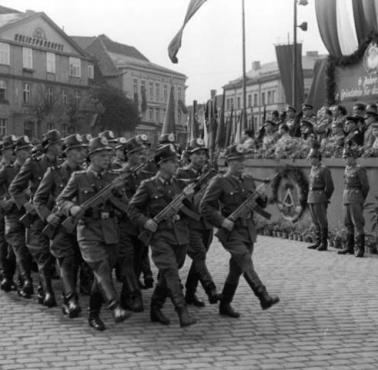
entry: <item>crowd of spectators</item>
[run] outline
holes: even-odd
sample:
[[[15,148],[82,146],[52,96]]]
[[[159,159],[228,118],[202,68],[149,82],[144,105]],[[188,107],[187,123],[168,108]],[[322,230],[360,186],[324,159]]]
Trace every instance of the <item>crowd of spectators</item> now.
[[[248,149],[252,156],[256,158],[266,158],[289,159],[306,158],[311,147],[316,143],[320,146],[323,157],[341,158],[343,149],[347,145],[353,147],[359,151],[361,157],[378,157],[378,109],[376,104],[365,105],[361,103],[355,103],[350,113],[343,105],[336,105],[329,107],[324,106],[315,113],[313,107],[309,104],[303,104],[301,112],[297,112],[294,107],[289,106],[285,112],[273,111],[271,115],[265,122],[259,132],[255,135],[250,131],[246,131],[243,143]]]

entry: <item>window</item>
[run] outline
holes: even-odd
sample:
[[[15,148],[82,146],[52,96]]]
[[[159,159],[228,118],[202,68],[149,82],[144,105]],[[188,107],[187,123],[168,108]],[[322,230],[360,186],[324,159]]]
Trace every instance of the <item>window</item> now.
[[[273,90],[272,93],[272,104],[276,103],[275,102],[275,92],[277,92]]]
[[[168,95],[167,92],[167,85],[164,85],[164,102],[167,102]]]
[[[181,123],[181,119],[182,113],[181,115],[181,110],[179,107],[178,112],[178,121],[179,125]]]
[[[69,75],[73,77],[81,77],[81,61],[79,58],[69,57]]]
[[[63,89],[62,92],[62,94],[63,104],[66,105],[68,104],[68,97],[66,92],[67,91]]]
[[[46,53],[47,67],[47,72],[50,73],[56,73],[56,57],[54,53]]]
[[[48,87],[47,92],[47,100],[49,104],[53,104],[53,87]]]
[[[248,95],[248,107],[251,107],[252,105],[252,95]]]
[[[265,92],[263,92],[262,95],[261,99],[262,101],[262,105],[265,105]]]
[[[159,83],[156,83],[155,86],[155,96],[157,101],[159,101],[160,97],[160,87]]]
[[[156,108],[155,114],[156,122],[159,123],[160,121],[160,112],[159,108]]]
[[[255,92],[254,97],[254,104],[252,105],[257,106],[258,106],[258,96]]]
[[[154,98],[153,84],[152,81],[149,85],[150,91],[150,100],[153,100]]]
[[[94,79],[94,66],[92,64],[88,64],[88,78],[90,79]]]
[[[240,109],[241,101],[240,97],[237,97],[237,109]]]
[[[26,83],[24,83],[23,88],[23,103],[25,104],[29,104],[30,102],[31,88],[30,84]]]
[[[0,80],[0,101],[5,101],[6,99],[6,82],[4,80]]]
[[[48,130],[52,130],[56,127],[54,127],[54,123],[52,122],[48,122],[47,124],[47,128]]]
[[[181,89],[182,88],[178,87],[178,91],[177,98],[179,100],[181,100]]]
[[[133,81],[133,92],[134,96],[137,95],[138,95],[138,81],[139,80],[135,79]]]
[[[272,94],[271,96],[271,91],[268,91],[267,96],[268,104],[272,104],[272,100],[271,102],[272,98],[271,100]]]
[[[23,68],[28,69],[33,69],[33,56],[32,49],[23,47],[22,49],[23,51]]]
[[[7,131],[7,119],[1,118],[0,119],[0,136],[6,135]]]
[[[149,120],[152,121],[153,119],[153,112],[152,108],[149,108]]]
[[[0,43],[0,64],[4,64],[9,65],[10,63],[10,44]]]
[[[234,107],[234,99],[233,98],[229,99],[231,100],[231,109],[235,108]]]
[[[81,96],[79,91],[75,91],[75,104],[78,106],[80,102]]]

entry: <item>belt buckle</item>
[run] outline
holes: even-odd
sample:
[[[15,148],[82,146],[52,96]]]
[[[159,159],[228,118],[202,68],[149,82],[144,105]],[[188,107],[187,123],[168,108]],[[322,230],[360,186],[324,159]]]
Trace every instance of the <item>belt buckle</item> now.
[[[110,218],[110,213],[108,212],[101,212],[100,214],[101,220],[106,220]]]

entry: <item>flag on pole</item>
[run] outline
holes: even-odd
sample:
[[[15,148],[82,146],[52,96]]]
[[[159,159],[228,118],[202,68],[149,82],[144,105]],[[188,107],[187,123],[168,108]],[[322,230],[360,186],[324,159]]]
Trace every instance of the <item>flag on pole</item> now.
[[[174,38],[173,38],[168,47],[168,53],[169,57],[173,64],[174,63],[178,63],[178,60],[176,56],[181,46],[182,37],[184,28],[186,24],[197,11],[203,4],[207,0],[191,0],[188,7],[184,22],[182,26]]]
[[[171,86],[169,98],[168,100],[166,112],[161,134],[171,134],[171,133],[175,134],[175,110],[173,86]]]
[[[238,117],[238,119],[236,125],[235,140],[235,144],[240,144],[242,140],[242,133],[243,115],[243,110],[242,110]]]

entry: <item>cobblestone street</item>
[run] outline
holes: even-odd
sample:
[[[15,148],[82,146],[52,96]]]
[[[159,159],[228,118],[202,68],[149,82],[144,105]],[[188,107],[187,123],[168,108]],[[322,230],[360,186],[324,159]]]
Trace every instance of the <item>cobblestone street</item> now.
[[[167,327],[150,323],[148,304],[152,290],[144,291],[145,312],[133,315],[131,319],[119,325],[113,323],[109,312],[104,312],[103,317],[108,329],[104,332],[95,332],[88,327],[85,309],[80,318],[71,320],[64,318],[59,308],[47,309],[32,301],[25,301],[13,293],[0,295],[1,316],[0,321],[0,366],[1,370],[20,369],[144,369],[264,369],[377,369],[378,358],[378,258],[372,257],[357,259],[352,256],[338,256],[334,250],[322,253],[308,250],[305,243],[260,236],[255,250],[254,259],[256,268],[269,291],[280,296],[281,302],[270,310],[262,311],[258,301],[243,280],[238,290],[233,305],[242,315],[240,319],[224,318],[218,315],[217,306],[206,305],[203,309],[190,308],[198,320],[197,325],[181,330],[171,302],[167,302],[164,312],[171,317],[171,325]],[[220,290],[227,271],[228,257],[218,242],[214,242],[209,255],[209,266],[214,275],[217,285]],[[181,275],[186,276],[189,259]],[[86,297],[81,303],[84,308],[87,302]],[[200,295],[205,297],[201,288]]]

